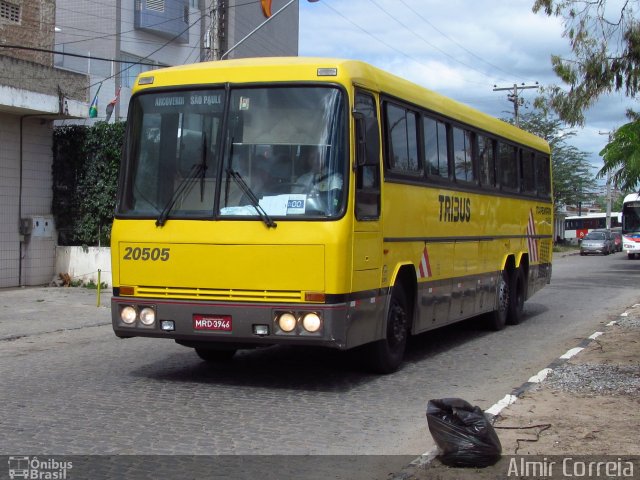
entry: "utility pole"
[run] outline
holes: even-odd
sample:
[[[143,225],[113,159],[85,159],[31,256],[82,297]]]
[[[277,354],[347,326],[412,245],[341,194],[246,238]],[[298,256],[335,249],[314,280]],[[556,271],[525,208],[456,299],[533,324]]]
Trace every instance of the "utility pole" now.
[[[207,60],[220,60],[222,57],[222,53],[225,35],[225,0],[211,0],[211,8],[210,12],[211,16],[211,25],[208,34],[209,49],[207,53]]]
[[[507,96],[508,100],[514,104],[514,113],[515,125],[519,127],[519,106],[524,105],[524,100],[519,95],[519,90],[530,89],[539,89],[538,81],[534,85],[526,85],[523,83],[520,85],[515,84],[511,87],[497,87],[497,85],[494,85],[493,91],[507,91],[511,92]]]
[[[606,186],[606,228],[609,229],[611,228],[611,215],[612,203],[611,180],[611,174],[610,169],[607,173]],[[597,132],[601,135],[608,135],[608,142],[611,143],[613,136],[613,132]]]

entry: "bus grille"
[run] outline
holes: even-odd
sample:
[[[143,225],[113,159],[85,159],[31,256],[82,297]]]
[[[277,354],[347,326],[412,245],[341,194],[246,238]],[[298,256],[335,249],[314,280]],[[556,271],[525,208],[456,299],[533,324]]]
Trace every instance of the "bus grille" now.
[[[205,300],[236,301],[273,302],[303,302],[304,296],[303,292],[297,291],[244,290],[224,289],[188,288],[166,287],[153,287],[139,286],[135,288],[135,296],[146,296],[160,298]]]

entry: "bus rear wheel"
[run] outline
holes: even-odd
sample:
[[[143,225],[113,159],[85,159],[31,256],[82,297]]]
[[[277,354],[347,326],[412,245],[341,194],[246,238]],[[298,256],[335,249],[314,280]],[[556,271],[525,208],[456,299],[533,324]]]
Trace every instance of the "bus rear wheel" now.
[[[372,343],[368,348],[368,362],[371,369],[377,373],[385,374],[392,373],[399,368],[403,360],[407,342],[410,326],[410,312],[404,290],[398,286],[394,286],[392,290],[389,308],[386,321],[386,335],[384,339]]]
[[[196,347],[195,350],[196,354],[203,360],[207,362],[221,362],[230,360],[236,353],[236,349],[220,349],[200,347]]]
[[[495,331],[501,330],[505,327],[509,310],[510,290],[509,277],[507,271],[502,271],[498,280],[497,293],[497,300],[496,309],[488,314],[486,318],[486,324],[488,329]]]
[[[509,305],[507,319],[507,323],[511,325],[516,325],[521,323],[524,313],[525,291],[525,280],[523,271],[520,267],[514,273],[511,291],[509,298]]]

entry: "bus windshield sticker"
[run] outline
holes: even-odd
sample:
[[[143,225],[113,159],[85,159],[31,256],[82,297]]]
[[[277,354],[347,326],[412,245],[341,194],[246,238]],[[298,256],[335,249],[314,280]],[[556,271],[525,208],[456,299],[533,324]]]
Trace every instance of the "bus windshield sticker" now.
[[[239,102],[239,110],[243,111],[244,110],[249,110],[250,102],[250,98],[241,96]]]
[[[287,215],[292,214],[305,214],[306,198],[306,194],[292,194],[288,196],[287,211]]]
[[[222,95],[220,94],[213,95],[193,94],[190,98],[190,105],[218,105],[222,104]]]
[[[170,96],[159,96],[155,98],[155,107],[167,107],[184,106],[184,96],[176,96],[172,95]]]
[[[282,216],[293,214],[305,214],[306,194],[280,194],[282,195],[269,196],[263,197],[260,201],[260,205],[269,215]]]

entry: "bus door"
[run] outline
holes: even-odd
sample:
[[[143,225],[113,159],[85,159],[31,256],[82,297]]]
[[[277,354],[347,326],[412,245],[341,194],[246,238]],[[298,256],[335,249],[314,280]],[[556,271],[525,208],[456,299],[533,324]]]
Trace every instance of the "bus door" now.
[[[383,326],[380,321],[384,316],[385,302],[378,298],[381,283],[383,259],[382,246],[382,231],[380,223],[381,209],[380,138],[376,101],[373,94],[357,91],[353,115],[355,127],[355,157],[352,167],[355,177],[354,227],[352,249],[352,275],[351,290],[354,299],[349,307],[348,343],[353,346],[379,339],[383,333]]]
[[[355,127],[355,216],[354,227],[352,292],[359,292],[376,290],[380,287],[382,258],[382,243],[380,223],[381,202],[380,197],[380,137],[376,103],[374,95],[361,91],[357,91],[355,99],[354,117]]]

